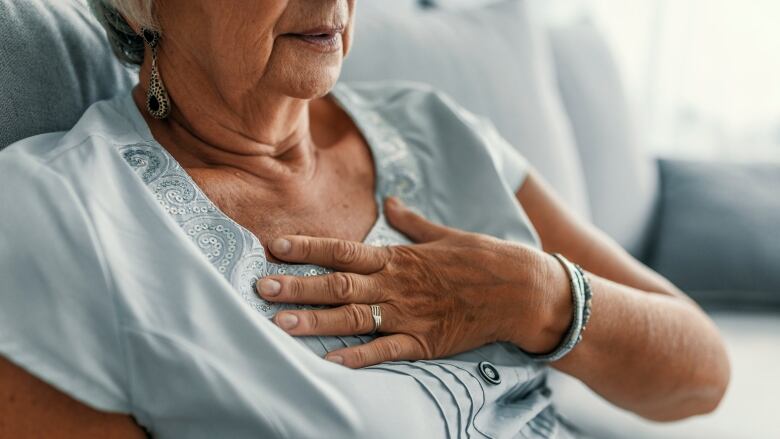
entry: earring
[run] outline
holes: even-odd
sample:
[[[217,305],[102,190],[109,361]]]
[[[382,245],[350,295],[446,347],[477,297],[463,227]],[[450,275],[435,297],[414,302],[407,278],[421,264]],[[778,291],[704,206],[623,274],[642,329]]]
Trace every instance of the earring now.
[[[170,113],[171,108],[169,96],[161,79],[157,64],[157,51],[160,39],[160,35],[158,32],[144,28],[141,33],[143,38],[152,51],[152,68],[150,76],[150,82],[147,95],[147,109],[150,115],[157,119],[166,119]]]

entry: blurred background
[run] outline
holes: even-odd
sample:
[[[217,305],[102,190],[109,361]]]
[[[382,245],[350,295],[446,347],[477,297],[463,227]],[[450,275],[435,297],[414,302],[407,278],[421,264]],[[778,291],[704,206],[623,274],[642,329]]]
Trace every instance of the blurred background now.
[[[780,2],[771,0],[543,0],[534,4],[552,22],[563,22],[574,19],[593,20],[604,33],[613,48],[639,123],[643,125],[648,148],[661,155],[686,158],[747,161],[780,161],[780,13]]]
[[[714,199],[703,191],[686,192],[693,178],[662,180],[662,198],[682,194],[694,208],[678,213],[675,222],[686,216],[703,228],[713,230],[700,240],[693,238],[695,225],[676,236],[685,243],[676,251],[684,253],[698,247],[691,258],[655,266],[672,278],[695,258],[704,259],[710,250],[735,255],[719,271],[739,271],[739,265],[766,258],[770,260],[763,270],[780,269],[780,245],[774,236],[780,229],[780,168],[771,165],[780,161],[780,2],[772,0],[539,0],[531,3],[551,28],[571,26],[575,22],[588,22],[601,32],[613,55],[637,131],[641,134],[641,148],[652,156],[698,164],[705,162],[736,164],[702,172],[723,172],[720,179],[710,176],[711,191],[727,195],[718,209],[700,199]],[[780,407],[780,375],[773,366],[780,355],[780,324],[777,303],[757,299],[740,302],[735,297],[746,297],[747,288],[735,288],[715,304],[711,296],[695,294],[681,277],[676,278],[712,314],[729,344],[733,369],[731,389],[716,414],[669,425],[647,423],[614,411],[595,399],[588,410],[581,408],[588,392],[567,377],[558,377],[560,405],[597,437],[698,438],[780,438],[772,407]],[[777,299],[780,288],[775,280],[751,287]],[[752,220],[720,223],[714,216],[732,216],[736,209]],[[724,235],[741,236],[723,249],[706,242],[729,241]],[[744,304],[754,312],[734,312]],[[660,204],[680,209],[683,202]],[[743,197],[754,201],[742,204],[734,200]],[[742,177],[733,178],[736,168]],[[765,247],[760,244],[750,244],[764,239]],[[770,167],[755,167],[762,162]]]

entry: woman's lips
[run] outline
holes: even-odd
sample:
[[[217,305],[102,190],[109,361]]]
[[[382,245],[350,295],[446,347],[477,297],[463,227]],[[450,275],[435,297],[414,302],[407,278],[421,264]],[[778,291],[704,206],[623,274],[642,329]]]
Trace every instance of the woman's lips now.
[[[308,44],[312,48],[325,52],[333,52],[341,49],[342,43],[342,29],[332,28],[324,28],[322,29],[314,29],[299,33],[290,33],[283,35]]]

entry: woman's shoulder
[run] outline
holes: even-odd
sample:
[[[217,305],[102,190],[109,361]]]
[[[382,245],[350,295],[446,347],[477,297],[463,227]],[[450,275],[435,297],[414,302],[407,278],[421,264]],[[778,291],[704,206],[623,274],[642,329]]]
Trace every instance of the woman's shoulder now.
[[[5,251],[0,252],[1,269],[6,269],[12,260],[23,258],[27,264],[43,266],[54,263],[63,263],[69,259],[68,253],[93,254],[89,249],[94,242],[87,206],[91,200],[89,187],[98,188],[102,186],[102,177],[111,171],[105,167],[106,161],[101,153],[102,137],[79,136],[81,129],[74,128],[70,131],[41,134],[21,140],[0,151],[0,233]],[[45,250],[60,245],[62,252]],[[55,236],[62,238],[61,242],[50,241]]]
[[[513,145],[508,143],[489,119],[476,115],[458,103],[446,93],[428,84],[406,81],[377,81],[373,82],[353,82],[340,84],[335,91],[337,98],[347,102],[355,119],[364,121],[364,126],[387,126],[412,146],[411,150],[418,156],[430,158],[431,166],[438,168],[455,169],[466,163],[484,176],[495,175],[505,181],[515,191],[528,173],[529,164]]]
[[[98,143],[109,143],[120,141],[129,136],[138,136],[137,130],[126,111],[127,101],[133,99],[130,95],[130,90],[123,90],[110,99],[102,100],[91,104],[79,118],[72,128],[65,130],[40,134],[16,141],[5,148],[0,148],[0,160],[18,160],[23,158],[35,160],[42,162],[51,162],[63,154],[78,153],[72,150],[91,141]]]
[[[29,270],[52,265],[80,264],[84,260],[100,260],[100,247],[94,231],[93,211],[109,188],[115,187],[120,183],[115,176],[119,161],[114,142],[125,130],[113,102],[109,100],[93,104],[71,130],[38,135],[21,140],[0,151],[0,241],[5,251],[0,251],[0,272],[23,260]],[[81,258],[72,258],[77,253]]]
[[[119,333],[114,298],[116,289],[104,255],[105,247],[97,230],[97,222],[90,212],[106,207],[94,201],[114,180],[100,180],[112,172],[111,163],[104,158],[112,131],[107,125],[116,119],[106,102],[92,106],[71,131],[39,135],[19,141],[0,152],[0,302],[0,355],[61,390],[92,406],[111,411],[127,411],[129,406],[119,383],[123,382],[125,373],[119,355]],[[78,340],[76,344],[57,341]]]
[[[353,116],[360,118],[366,114],[375,114],[401,131],[414,133],[429,139],[442,139],[443,135],[449,138],[456,139],[455,146],[478,149],[483,152],[505,147],[503,139],[490,120],[471,112],[445,92],[431,85],[417,82],[392,80],[387,81],[353,82],[339,84],[333,92],[341,101],[348,101],[348,107],[352,107]]]
[[[380,154],[379,164],[386,173],[388,194],[401,195],[404,200],[432,219],[451,226],[524,242],[536,242],[534,235],[514,197],[529,172],[530,166],[523,156],[501,136],[491,122],[468,111],[443,92],[429,85],[402,81],[339,84],[335,96],[340,99]],[[488,210],[494,213],[490,219],[485,218],[482,213]],[[440,206],[435,210],[427,208],[432,205]]]
[[[128,98],[124,92],[111,99],[97,102],[91,105],[70,130],[40,134],[17,141],[0,151],[0,188],[15,188],[14,195],[24,197],[30,196],[35,189],[45,185],[52,180],[58,180],[62,183],[58,187],[68,186],[82,180],[94,180],[97,173],[105,173],[107,169],[107,161],[113,159],[114,145],[138,140],[138,136],[131,121],[122,112],[122,101]]]
[[[60,155],[61,133],[30,138],[0,154],[0,278],[3,284],[0,293],[0,355],[47,382],[90,405],[116,411],[126,410],[128,406],[119,391],[111,384],[120,380],[123,372],[117,367],[100,377],[86,377],[78,371],[92,372],[96,367],[86,364],[87,360],[100,363],[104,360],[82,355],[94,345],[108,349],[117,344],[117,326],[112,302],[113,286],[106,272],[100,244],[96,238],[94,224],[87,213],[84,201],[70,180],[52,165]],[[77,347],[71,343],[61,343],[57,340],[78,340]],[[105,351],[104,355],[116,354],[116,349]]]

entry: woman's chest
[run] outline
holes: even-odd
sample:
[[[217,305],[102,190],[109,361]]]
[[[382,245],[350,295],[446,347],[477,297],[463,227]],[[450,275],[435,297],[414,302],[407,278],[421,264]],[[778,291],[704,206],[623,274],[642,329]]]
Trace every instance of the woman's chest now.
[[[153,145],[135,144],[121,148],[122,156],[142,179],[159,205],[159,213],[170,217],[183,233],[178,236],[187,238],[211,266],[234,287],[244,301],[265,317],[270,317],[280,310],[293,305],[271,303],[261,300],[254,290],[257,280],[270,274],[317,275],[328,273],[327,268],[303,264],[285,264],[268,258],[264,245],[274,234],[301,233],[349,238],[348,232],[363,235],[356,239],[370,245],[386,245],[409,243],[407,239],[388,225],[381,211],[377,214],[376,200],[371,192],[371,184],[355,184],[358,193],[346,191],[347,196],[358,202],[344,205],[355,208],[350,212],[330,212],[327,216],[325,203],[302,207],[283,198],[231,196],[232,202],[223,202],[219,207],[212,197],[218,198],[220,193],[207,194],[180,165],[160,148]],[[339,223],[353,230],[339,229]]]
[[[366,187],[355,181],[341,181],[322,185],[333,190],[323,190],[316,186],[310,189],[302,188],[294,195],[286,196],[280,193],[275,194],[256,190],[252,187],[234,184],[229,193],[221,192],[219,188],[203,182],[198,183],[206,194],[223,213],[248,230],[259,239],[264,248],[268,248],[271,241],[278,237],[286,235],[301,235],[340,239],[361,242],[368,234],[376,222],[379,211],[376,198],[370,186]]]
[[[379,215],[378,195],[375,191],[375,177],[370,157],[356,157],[349,166],[338,166],[346,160],[329,164],[324,163],[313,177],[296,179],[284,184],[275,184],[270,186],[260,178],[244,172],[203,169],[187,169],[188,173],[210,201],[224,214],[256,236],[266,248],[273,239],[285,235],[304,235],[339,239],[362,242],[375,224]]]

